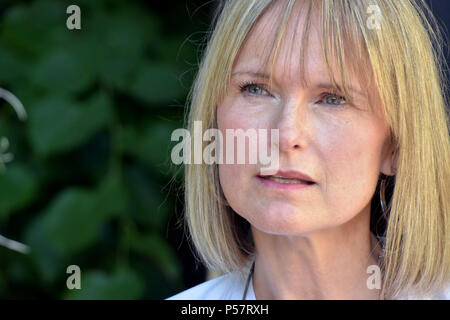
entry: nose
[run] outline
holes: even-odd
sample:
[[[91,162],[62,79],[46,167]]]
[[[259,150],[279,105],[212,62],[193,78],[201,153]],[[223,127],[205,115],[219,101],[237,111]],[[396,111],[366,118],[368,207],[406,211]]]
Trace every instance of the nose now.
[[[276,126],[279,130],[279,146],[280,152],[289,152],[306,148],[309,130],[309,118],[304,99],[297,98],[299,99],[291,99],[284,104],[280,113],[279,113]]]

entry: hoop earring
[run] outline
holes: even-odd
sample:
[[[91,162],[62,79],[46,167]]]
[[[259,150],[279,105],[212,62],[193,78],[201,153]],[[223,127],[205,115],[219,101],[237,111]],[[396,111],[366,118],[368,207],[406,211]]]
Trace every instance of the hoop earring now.
[[[382,177],[381,180],[379,194],[380,192],[380,201],[383,214],[383,216],[387,217],[386,216],[387,212],[387,207],[385,198],[386,182],[386,177]]]

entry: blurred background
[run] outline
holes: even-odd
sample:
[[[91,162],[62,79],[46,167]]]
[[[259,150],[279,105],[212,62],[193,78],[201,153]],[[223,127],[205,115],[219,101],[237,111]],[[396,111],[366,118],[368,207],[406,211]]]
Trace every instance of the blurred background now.
[[[0,87],[12,92],[24,104],[28,117],[22,122],[8,102],[0,99],[0,137],[8,138],[9,146],[0,146],[1,155],[13,154],[14,160],[0,165],[0,234],[28,245],[31,250],[27,255],[0,246],[0,297],[10,299],[34,298],[101,299],[162,299],[204,280],[205,271],[196,264],[183,236],[183,227],[176,223],[181,219],[183,195],[180,189],[183,176],[182,167],[177,167],[170,162],[171,132],[183,126],[184,103],[198,63],[202,40],[208,29],[213,6],[205,1],[139,1],[111,0],[59,1],[51,0],[15,1],[1,0],[0,5]],[[68,30],[66,9],[71,4],[77,4],[81,10],[81,30]],[[68,290],[66,267],[77,264],[81,270],[81,290]]]
[[[206,280],[206,271],[193,257],[181,224],[183,208],[182,169],[170,163],[170,151],[174,144],[169,140],[172,131],[183,126],[186,97],[196,71],[215,6],[218,1],[182,0],[173,1],[77,0],[0,0],[0,87],[13,93],[25,106],[28,118],[21,120],[8,102],[0,99],[0,235],[24,243],[29,250],[25,254],[0,245],[0,299],[163,299]],[[76,3],[81,9],[81,30],[68,30],[66,7]],[[66,285],[69,265],[78,265],[81,270],[81,290],[69,290]],[[431,5],[443,23],[449,21],[449,3],[443,0],[434,0]],[[7,239],[0,237],[0,243],[7,244]]]

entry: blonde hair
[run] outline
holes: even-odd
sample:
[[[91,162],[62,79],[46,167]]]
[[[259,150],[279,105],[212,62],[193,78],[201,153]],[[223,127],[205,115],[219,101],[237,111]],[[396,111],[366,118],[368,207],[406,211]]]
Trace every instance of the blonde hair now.
[[[392,181],[392,194],[388,198],[389,215],[384,217],[387,226],[381,235],[386,237],[385,253],[383,261],[383,295],[389,299],[409,293],[426,294],[440,290],[449,279],[450,269],[449,249],[450,177],[450,146],[446,105],[447,98],[444,72],[445,64],[442,52],[443,36],[436,21],[424,0],[391,1],[387,0],[326,0],[320,1],[308,0],[301,4],[307,4],[307,22],[303,34],[307,34],[314,7],[318,9],[323,32],[322,37],[324,53],[332,82],[331,57],[335,57],[343,89],[347,93],[345,71],[353,72],[363,79],[369,73],[358,70],[358,66],[368,64],[382,103],[382,110],[391,130],[391,136],[397,151],[397,169]],[[194,164],[185,166],[185,216],[191,239],[200,258],[209,269],[224,272],[240,270],[247,262],[254,249],[249,233],[249,224],[226,205],[219,181],[217,165]],[[216,107],[227,89],[233,64],[243,43],[258,19],[276,1],[266,0],[227,0],[220,9],[190,94],[190,109],[186,119],[188,130],[192,131],[194,121],[202,120],[203,130],[216,127]],[[289,17],[296,0],[286,0],[282,18],[272,50],[272,58],[274,62]],[[380,29],[367,27],[367,8],[376,5],[380,13]],[[380,209],[376,208],[370,213],[375,217],[383,217]]]

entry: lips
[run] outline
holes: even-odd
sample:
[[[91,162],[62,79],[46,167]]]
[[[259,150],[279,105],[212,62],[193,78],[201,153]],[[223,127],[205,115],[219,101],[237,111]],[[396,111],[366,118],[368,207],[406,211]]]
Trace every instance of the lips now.
[[[306,181],[297,179],[293,179],[289,178],[274,176],[267,176],[261,178],[269,180],[279,183],[292,184],[313,184],[313,182]]]
[[[310,185],[315,183],[313,179],[309,176],[308,175],[298,171],[281,171],[282,170],[279,171],[273,175],[259,176],[261,178],[279,183],[288,184],[305,184]]]

